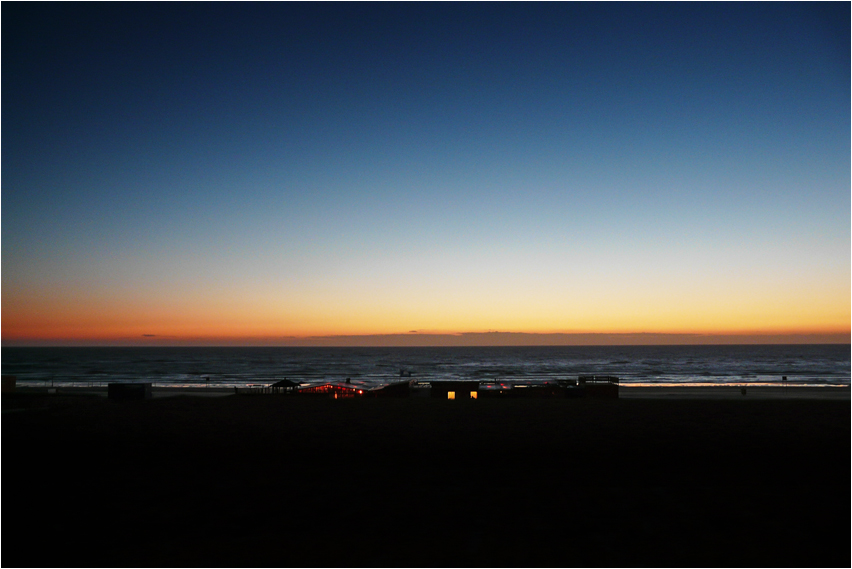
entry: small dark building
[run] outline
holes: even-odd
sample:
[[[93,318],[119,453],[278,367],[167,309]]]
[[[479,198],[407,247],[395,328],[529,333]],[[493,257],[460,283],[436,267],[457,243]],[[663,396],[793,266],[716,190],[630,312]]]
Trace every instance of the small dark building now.
[[[518,382],[502,382],[488,383],[480,385],[479,397],[492,398],[550,398],[565,397],[565,387],[556,382],[550,381],[543,382],[539,381],[522,381]]]
[[[619,378],[615,376],[607,376],[588,375],[584,376],[579,376],[578,381],[579,386],[587,397],[606,398],[612,398],[617,399],[619,395],[619,388],[618,386]]]
[[[16,390],[16,376],[8,375],[4,375],[2,378],[2,393],[12,392]]]
[[[511,397],[520,398],[547,398],[562,397],[564,389],[555,383],[546,382],[544,383],[523,382],[513,384],[512,389],[509,393]]]
[[[480,383],[479,387],[478,398],[506,398],[512,396],[513,387],[511,383],[490,382]]]
[[[285,378],[269,386],[271,387],[273,394],[285,393],[289,394],[294,392],[296,388],[298,388],[300,384],[296,382]]]
[[[152,383],[108,383],[108,398],[114,400],[142,400],[152,398]]]
[[[316,384],[301,386],[293,392],[300,396],[323,396],[336,399],[360,397],[364,395],[369,389],[362,386],[344,382],[329,382],[321,384]]]
[[[416,380],[409,380],[392,383],[369,390],[368,395],[375,397],[399,397],[406,398],[410,396],[411,390],[411,385]]]
[[[450,399],[477,399],[479,390],[479,381],[436,381],[431,383],[431,397],[435,398]]]

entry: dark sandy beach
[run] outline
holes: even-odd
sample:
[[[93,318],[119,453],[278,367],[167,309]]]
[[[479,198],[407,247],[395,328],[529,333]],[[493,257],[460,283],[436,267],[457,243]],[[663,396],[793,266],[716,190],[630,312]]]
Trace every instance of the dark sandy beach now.
[[[449,401],[426,399],[329,400],[278,396],[169,397],[122,403],[91,395],[37,394],[3,394],[3,483],[2,566],[53,566],[400,566],[695,566],[846,567],[850,565],[850,407],[848,397],[815,399],[770,397],[571,399]]]

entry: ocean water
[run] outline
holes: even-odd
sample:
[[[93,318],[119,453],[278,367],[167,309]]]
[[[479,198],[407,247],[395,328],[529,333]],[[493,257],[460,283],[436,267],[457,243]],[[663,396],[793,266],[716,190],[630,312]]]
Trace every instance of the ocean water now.
[[[618,376],[623,384],[734,385],[781,385],[782,376],[788,376],[788,385],[843,386],[850,385],[850,345],[612,346],[382,348],[202,347],[180,347],[36,348],[2,347],[2,375],[15,375],[20,386],[103,386],[110,382],[146,381],[162,387],[237,387],[266,386],[284,377],[307,384],[351,378],[352,383],[371,386],[398,380],[403,371],[416,380],[542,381],[560,379],[576,379],[578,375],[597,374]]]

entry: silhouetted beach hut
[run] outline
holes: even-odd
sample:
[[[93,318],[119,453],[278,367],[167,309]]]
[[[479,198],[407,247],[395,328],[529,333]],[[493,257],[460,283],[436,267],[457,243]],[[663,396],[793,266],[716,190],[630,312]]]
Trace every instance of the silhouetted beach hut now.
[[[510,397],[519,398],[552,398],[564,396],[564,389],[555,383],[549,382],[513,382],[512,389],[508,392]]]
[[[511,383],[503,382],[484,382],[479,385],[478,397],[485,398],[507,398],[512,396],[513,386]]]
[[[589,397],[606,398],[613,398],[617,399],[619,394],[619,378],[615,376],[599,375],[587,375],[578,377],[578,385],[584,391],[584,395]]]
[[[552,398],[565,396],[565,388],[557,383],[548,381],[544,382],[538,381],[516,381],[512,382],[503,382],[487,383],[480,385],[479,390],[480,397],[491,398]]]
[[[369,395],[375,397],[409,397],[411,393],[411,385],[417,380],[411,380],[407,381],[403,381],[386,384],[369,390]]]
[[[300,384],[297,382],[284,378],[270,386],[273,394],[282,393],[292,393]]]
[[[476,381],[435,381],[431,383],[431,397],[435,398],[452,399],[477,399],[478,395],[480,382]]]
[[[352,398],[362,396],[371,389],[360,385],[344,382],[326,382],[326,383],[301,386],[294,390],[294,394],[302,396],[325,396],[335,398]]]
[[[14,392],[16,388],[16,376],[8,375],[4,375],[2,378],[2,392],[5,393],[10,392]],[[784,379],[786,380],[786,376]]]

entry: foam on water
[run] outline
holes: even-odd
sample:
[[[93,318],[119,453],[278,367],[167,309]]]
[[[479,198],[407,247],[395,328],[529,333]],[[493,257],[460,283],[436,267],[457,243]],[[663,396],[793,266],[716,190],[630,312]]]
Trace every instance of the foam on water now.
[[[348,378],[369,386],[400,379],[400,371],[411,372],[411,378],[423,381],[445,380],[520,381],[575,379],[579,374],[617,375],[623,384],[686,385],[780,385],[785,375],[789,385],[850,385],[850,345],[766,345],[762,346],[665,346],[380,348],[2,348],[2,375],[16,375],[20,386],[101,386],[110,382],[143,381],[166,387],[236,387],[265,386],[285,377],[308,384]]]

